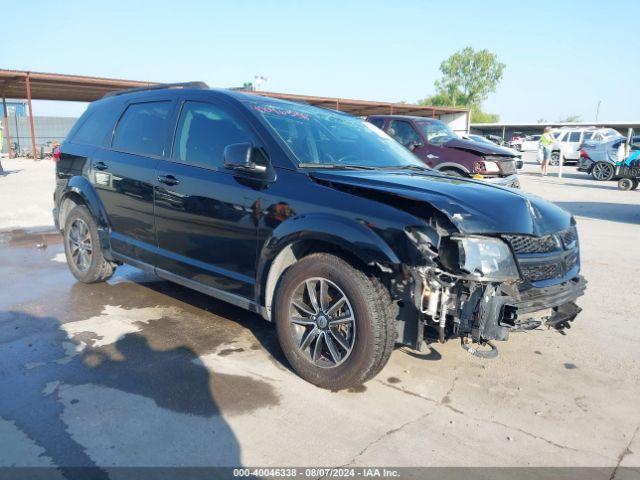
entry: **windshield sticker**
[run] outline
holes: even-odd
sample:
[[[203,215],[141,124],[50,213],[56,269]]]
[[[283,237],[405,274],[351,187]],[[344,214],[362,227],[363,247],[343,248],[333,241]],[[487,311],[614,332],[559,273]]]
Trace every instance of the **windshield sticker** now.
[[[271,105],[266,105],[254,104],[253,109],[260,112],[264,114],[272,114],[300,119],[305,120],[309,120],[309,115],[305,113],[289,109],[285,109],[281,108]]]

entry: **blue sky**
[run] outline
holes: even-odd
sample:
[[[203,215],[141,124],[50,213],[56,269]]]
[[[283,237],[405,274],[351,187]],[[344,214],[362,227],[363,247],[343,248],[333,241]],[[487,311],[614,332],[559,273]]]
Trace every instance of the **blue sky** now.
[[[640,120],[640,44],[636,34],[640,17],[640,0],[581,1],[402,1],[242,1],[130,1],[89,2],[85,0],[60,2],[32,1],[11,1],[3,5],[3,40],[0,46],[0,68],[7,68],[155,81],[203,80],[213,87],[239,86],[257,74],[269,77],[265,90],[373,100],[414,102],[432,93],[441,60],[465,46],[494,51],[507,66],[502,82],[485,103],[484,110],[500,114],[503,121],[557,120],[564,115],[579,114],[586,122],[594,119],[597,101],[601,100],[600,120]],[[78,115],[85,105],[36,102],[35,114]]]

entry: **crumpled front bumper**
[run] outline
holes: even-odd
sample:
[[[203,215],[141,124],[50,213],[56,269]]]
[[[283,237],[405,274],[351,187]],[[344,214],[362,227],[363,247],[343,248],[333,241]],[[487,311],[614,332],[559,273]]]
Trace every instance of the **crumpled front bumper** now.
[[[579,297],[583,295],[585,291],[587,283],[583,276],[579,275],[572,279],[557,285],[543,288],[537,288],[533,287],[520,291],[513,306],[517,308],[517,313],[518,317],[525,317],[529,314],[533,314],[541,310],[559,307],[568,303],[573,302]]]

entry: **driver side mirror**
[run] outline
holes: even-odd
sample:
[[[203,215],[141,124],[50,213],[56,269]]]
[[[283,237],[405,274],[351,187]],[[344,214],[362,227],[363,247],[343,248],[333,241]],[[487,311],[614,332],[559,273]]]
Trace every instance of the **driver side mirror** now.
[[[224,167],[231,170],[239,171],[256,175],[263,175],[267,170],[267,160],[266,156],[262,150],[254,147],[249,143],[237,143],[228,145],[224,148]]]

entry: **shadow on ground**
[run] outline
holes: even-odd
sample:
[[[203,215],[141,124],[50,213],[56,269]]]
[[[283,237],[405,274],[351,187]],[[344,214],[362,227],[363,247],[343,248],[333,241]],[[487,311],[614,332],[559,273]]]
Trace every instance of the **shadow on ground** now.
[[[604,220],[615,222],[633,224],[640,224],[640,204],[629,204],[598,202],[572,202],[562,201],[553,203],[569,211],[573,214],[578,216]]]
[[[66,319],[53,316],[37,316],[19,311],[0,311],[0,356],[0,417],[11,422],[44,450],[43,454],[51,459],[68,479],[108,478],[108,474],[94,462],[85,449],[68,431],[68,426],[62,418],[65,409],[58,391],[77,385],[96,385],[151,399],[158,408],[202,418],[203,423],[215,418],[215,433],[213,444],[205,446],[211,452],[224,448],[225,466],[241,466],[240,446],[234,434],[220,414],[244,412],[278,403],[278,398],[269,383],[249,377],[218,373],[209,370],[198,360],[200,356],[214,350],[242,329],[212,326],[210,316],[196,315],[187,318],[160,318],[144,324],[138,332],[124,335],[114,343],[95,348],[91,346],[91,332],[71,338],[61,327],[61,323],[89,318],[102,314],[105,305],[120,305],[127,309],[147,307],[154,302],[171,304],[184,300],[196,308],[235,318],[243,325],[251,324],[251,330],[273,351],[274,338],[273,329],[244,312],[164,282],[134,283],[121,282],[113,284],[90,285],[74,284],[61,303],[50,308],[70,313]],[[127,417],[132,413],[119,411],[123,428],[135,428],[136,419]],[[100,419],[87,418],[83,429],[101,429]],[[81,341],[89,345],[77,355],[70,354]],[[193,439],[174,438],[172,443],[188,445]],[[142,449],[146,448],[143,440],[144,432],[140,432]]]

